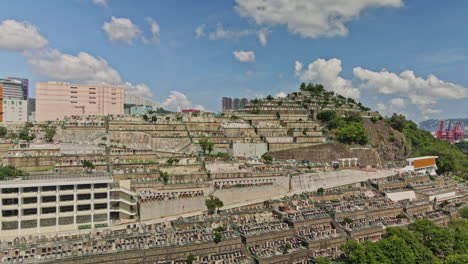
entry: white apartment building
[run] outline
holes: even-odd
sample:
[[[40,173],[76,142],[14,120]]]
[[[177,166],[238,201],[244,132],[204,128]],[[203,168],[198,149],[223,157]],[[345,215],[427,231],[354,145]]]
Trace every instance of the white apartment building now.
[[[111,213],[119,219],[121,214],[124,218],[132,218],[136,213],[133,207],[133,200],[130,196],[120,197],[120,189],[116,188],[117,194],[112,196],[112,179],[110,175],[104,174],[55,175],[27,176],[29,179],[17,179],[0,181],[0,212],[0,237],[12,237],[66,231],[70,231],[103,227],[111,225]]]
[[[3,109],[3,122],[27,122],[28,120],[28,102],[27,100],[17,99],[7,98],[3,98],[2,111]]]

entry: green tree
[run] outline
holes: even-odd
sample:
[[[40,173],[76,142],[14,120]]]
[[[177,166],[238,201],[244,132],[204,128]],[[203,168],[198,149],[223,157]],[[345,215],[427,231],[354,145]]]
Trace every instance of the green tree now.
[[[317,119],[322,121],[323,122],[328,122],[336,118],[337,116],[337,115],[335,111],[322,111],[317,114]]]
[[[148,115],[146,114],[145,113],[142,117],[144,121],[148,121],[149,119]]]
[[[15,178],[29,175],[29,174],[23,171],[18,169],[15,167],[11,165],[5,166],[0,165],[0,180],[7,180]]]
[[[29,141],[33,140],[35,137],[35,135],[34,134],[30,134],[30,128],[34,126],[31,123],[27,122],[23,128],[22,128],[18,134],[19,139]]]
[[[53,139],[56,134],[56,127],[54,126],[48,126],[44,128],[45,135],[45,139],[48,143],[49,142],[53,141]]]
[[[276,112],[276,118],[279,119],[281,118],[281,116],[279,112]]]
[[[347,122],[355,122],[360,123],[362,122],[362,118],[360,114],[359,113],[351,112],[352,113],[347,113],[344,119]]]
[[[269,95],[265,98],[269,101],[273,100],[273,97],[270,95]]]
[[[214,237],[214,242],[217,244],[221,242],[222,238],[222,234],[218,232],[215,232]]]
[[[157,123],[155,122],[159,119],[156,118],[158,117],[153,115],[151,118],[151,120],[153,123]]]
[[[266,164],[272,164],[273,161],[273,157],[269,155],[264,154],[263,156],[262,154],[262,159],[264,160]]]
[[[160,176],[163,180],[164,184],[167,184],[169,180],[169,176],[168,172],[159,171]]]
[[[212,195],[211,194],[205,202],[206,208],[207,206],[208,212],[209,214],[213,214],[216,210],[218,208],[220,208],[224,206],[223,202],[217,197],[215,197]]]
[[[83,161],[82,162],[82,166],[87,172],[91,172],[94,168],[95,170],[95,165],[90,161],[85,160]]]
[[[305,83],[303,81],[300,86],[300,90],[302,91],[306,91],[307,87]]]
[[[6,130],[8,129],[2,126],[0,126],[0,137],[3,138],[7,135],[8,131]]]
[[[328,258],[322,257],[317,257],[313,259],[313,263],[316,264],[331,264],[330,260]]]
[[[449,256],[444,262],[444,264],[468,264],[468,254],[456,254]]]
[[[356,122],[352,122],[343,127],[338,129],[336,132],[336,136],[337,140],[343,143],[350,144],[355,143],[360,144],[362,145],[367,143],[368,141],[368,137],[367,130],[364,128],[362,124]]]
[[[404,115],[399,115],[395,113],[394,113],[390,119],[388,119],[388,124],[393,128],[398,131],[402,132],[404,127],[405,127],[406,121],[406,119]]]
[[[206,156],[207,150],[210,154],[214,147],[214,143],[209,140],[210,139],[203,137],[205,138],[200,139],[199,141],[200,147],[201,147],[204,154],[205,154]]]
[[[460,209],[459,212],[462,217],[466,219],[468,218],[468,207],[464,207]]]
[[[189,255],[187,258],[186,263],[189,264],[193,264],[194,262],[195,260],[196,262],[196,257],[192,255]]]

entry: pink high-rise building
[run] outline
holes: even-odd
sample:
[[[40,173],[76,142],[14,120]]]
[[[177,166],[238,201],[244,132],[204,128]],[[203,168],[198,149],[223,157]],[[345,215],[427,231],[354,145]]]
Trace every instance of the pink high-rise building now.
[[[49,82],[45,83],[36,83],[36,121],[43,121],[60,120],[67,116],[75,115],[80,116],[97,115],[99,116],[112,114],[115,115],[124,113],[124,88],[120,87],[109,86],[79,85],[62,82]]]

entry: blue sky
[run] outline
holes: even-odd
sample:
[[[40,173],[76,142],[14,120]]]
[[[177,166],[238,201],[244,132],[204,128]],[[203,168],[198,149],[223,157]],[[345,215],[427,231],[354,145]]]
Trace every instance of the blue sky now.
[[[428,118],[468,117],[468,30],[468,1],[406,0],[357,0],[353,1],[275,0],[196,1],[108,0],[46,0],[42,1],[2,0],[0,4],[0,71],[0,77],[13,76],[29,78],[34,90],[34,83],[40,81],[63,80],[73,82],[124,85],[129,91],[151,97],[168,108],[203,107],[208,110],[219,111],[222,96],[254,98],[269,95],[294,92],[302,81],[323,82],[327,88],[355,98],[385,114],[400,112],[417,121]],[[262,31],[267,40],[262,44],[259,38]],[[203,28],[203,34],[196,36],[196,28]]]

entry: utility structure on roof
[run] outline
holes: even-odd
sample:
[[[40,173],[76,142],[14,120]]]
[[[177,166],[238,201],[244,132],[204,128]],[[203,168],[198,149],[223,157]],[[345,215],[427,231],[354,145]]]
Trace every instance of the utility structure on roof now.
[[[445,121],[441,120],[439,125],[439,129],[436,134],[436,137],[439,139],[444,140],[450,143],[454,143],[456,142],[463,141],[464,139],[464,132],[462,127],[461,122],[459,122],[455,123],[454,129],[451,129],[451,121],[449,121],[448,125],[445,131],[444,130],[444,122]]]

